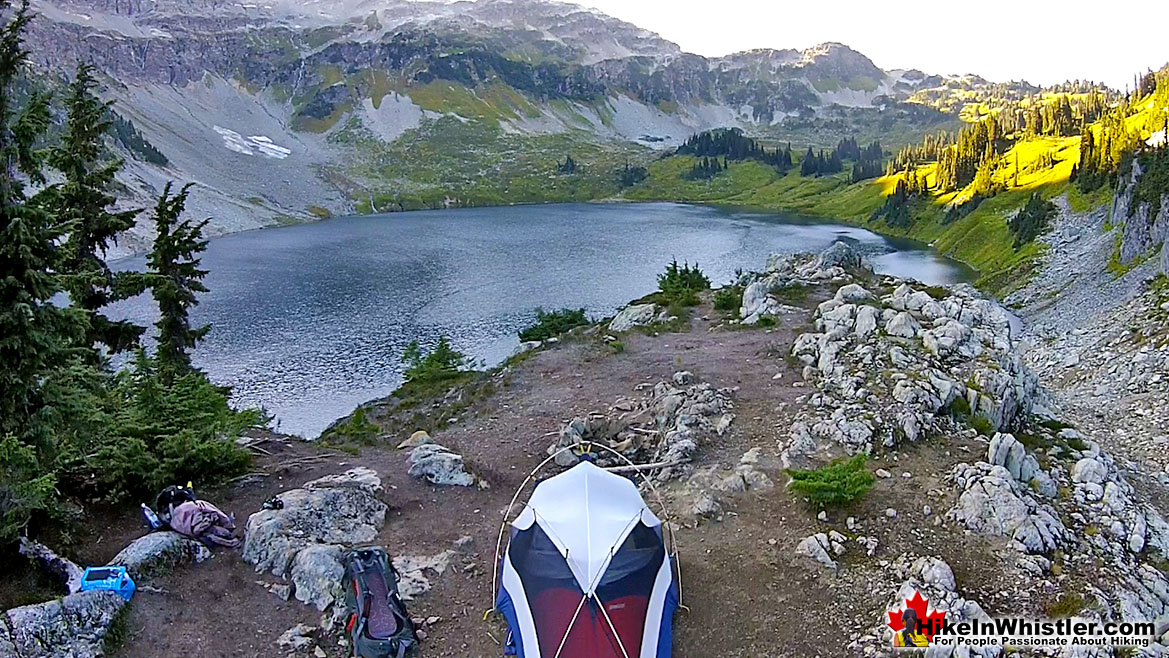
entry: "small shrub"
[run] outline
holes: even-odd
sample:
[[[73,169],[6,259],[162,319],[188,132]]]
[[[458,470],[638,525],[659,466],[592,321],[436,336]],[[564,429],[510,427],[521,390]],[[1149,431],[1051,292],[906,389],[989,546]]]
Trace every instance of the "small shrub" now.
[[[1075,594],[1063,594],[1057,600],[1050,603],[1046,606],[1047,616],[1052,619],[1058,619],[1071,617],[1081,611],[1086,605],[1086,601],[1081,595]]]
[[[867,455],[861,454],[849,459],[838,459],[821,468],[808,470],[787,469],[787,473],[792,478],[791,489],[807,497],[812,504],[818,507],[849,504],[863,496],[875,481],[875,476],[866,469]]]
[[[665,273],[658,276],[658,281],[660,296],[666,305],[679,304],[685,306],[693,306],[699,303],[697,293],[709,289],[711,284],[710,280],[699,268],[698,264],[690,266],[687,262],[680,266],[675,259],[667,267]]]
[[[973,416],[970,421],[971,427],[975,429],[981,435],[989,437],[994,435],[995,429],[990,420],[984,416]]]
[[[369,442],[379,433],[379,427],[368,419],[365,407],[358,407],[345,422],[338,425],[330,431],[330,438],[336,438],[360,442]]]
[[[932,298],[936,300],[943,300],[950,295],[949,289],[943,286],[928,286],[922,289]]]
[[[758,319],[756,326],[766,328],[773,327],[777,324],[777,320],[774,316],[766,315],[761,315]]]
[[[971,412],[971,408],[968,400],[964,397],[958,396],[951,401],[949,408],[952,415],[958,418],[966,418],[970,416]]]
[[[715,292],[714,299],[714,309],[729,312],[738,312],[742,305],[743,289],[737,286],[723,288]]]
[[[789,305],[797,306],[801,305],[808,299],[810,288],[797,282],[771,290],[770,295],[783,303]]]
[[[625,352],[626,348],[623,342],[619,341],[612,341],[608,343],[609,348],[612,350],[614,354],[620,354]]]
[[[541,341],[564,333],[574,328],[588,324],[584,309],[563,309],[546,313],[543,309],[537,308],[536,313],[537,319],[536,323],[518,332],[520,341]]]
[[[433,349],[429,352],[424,352],[418,341],[412,341],[403,352],[402,361],[408,365],[404,375],[406,382],[432,382],[451,378],[473,367],[473,361],[464,354],[454,349],[446,336],[441,336]]]

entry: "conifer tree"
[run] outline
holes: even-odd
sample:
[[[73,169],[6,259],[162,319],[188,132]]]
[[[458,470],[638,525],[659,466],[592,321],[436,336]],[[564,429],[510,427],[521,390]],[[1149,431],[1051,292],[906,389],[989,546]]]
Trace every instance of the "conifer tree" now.
[[[110,192],[122,163],[119,159],[104,159],[104,137],[112,125],[108,111],[111,103],[101,101],[95,94],[96,83],[91,65],[80,64],[65,100],[67,116],[60,144],[49,150],[48,163],[63,174],[65,181],[48,189],[43,195],[67,232],[58,267],[64,273],[63,284],[73,303],[88,315],[89,328],[82,342],[83,347],[106,346],[115,354],[135,345],[144,328],[127,321],[112,321],[99,312],[104,306],[137,293],[130,284],[136,275],[112,272],[104,260],[107,249],[116,242],[117,235],[133,226],[138,210],[111,212],[115,199]]]
[[[83,324],[75,311],[50,303],[59,288],[50,270],[60,232],[54,228],[54,220],[45,210],[29,203],[19,173],[35,183],[44,183],[40,160],[33,146],[49,123],[48,98],[42,94],[33,96],[18,115],[12,105],[12,89],[27,56],[22,43],[23,32],[30,18],[28,0],[24,0],[0,27],[0,168],[0,288],[0,540],[11,539],[37,510],[44,509],[54,495],[54,479],[46,465],[54,456],[53,431],[55,389],[52,376],[68,362],[69,354],[66,344],[71,334],[82,332]],[[0,16],[10,13],[11,3],[0,0]]]
[[[155,325],[158,331],[158,360],[161,366],[173,372],[185,372],[191,369],[189,353],[210,329],[210,325],[192,328],[189,315],[192,308],[198,304],[197,293],[208,291],[202,281],[207,272],[200,268],[200,253],[205,250],[207,243],[201,234],[209,219],[194,224],[189,220],[180,220],[192,184],[187,184],[175,195],[171,195],[171,184],[167,183],[158,200],[153,217],[157,233],[152,249],[147,258],[149,282],[160,312],[160,318]]]

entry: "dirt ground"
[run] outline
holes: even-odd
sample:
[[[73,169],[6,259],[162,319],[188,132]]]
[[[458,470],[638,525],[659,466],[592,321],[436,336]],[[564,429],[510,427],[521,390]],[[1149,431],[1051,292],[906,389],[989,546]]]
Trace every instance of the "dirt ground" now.
[[[363,464],[380,473],[390,511],[378,542],[393,555],[433,555],[465,535],[475,538],[470,553],[463,553],[446,573],[432,579],[435,587],[409,605],[414,618],[439,617],[427,630],[421,656],[499,657],[502,626],[483,616],[492,606],[492,562],[503,509],[528,472],[542,459],[554,433],[572,416],[608,408],[617,398],[637,396],[636,386],[669,378],[682,369],[717,387],[735,387],[736,420],[727,434],[701,445],[697,465],[734,465],[745,451],[757,446],[773,457],[787,434],[791,412],[807,392],[785,355],[812,315],[793,314],[772,329],[731,329],[708,305],[697,309],[688,331],[654,336],[632,333],[621,338],[626,349],[618,354],[595,339],[567,340],[515,365],[492,395],[445,428],[428,428],[435,440],[464,455],[469,465],[491,485],[489,489],[436,487],[407,476],[407,454],[392,449],[403,437],[386,437],[385,445],[362,448],[359,455],[279,440],[268,441],[255,467],[267,475],[203,494],[236,515],[242,527],[266,498],[317,477]],[[960,581],[989,596],[1011,572],[980,539],[929,532],[923,506],[946,510],[948,491],[938,476],[959,459],[960,444],[935,440],[872,462],[895,473],[893,479],[879,480],[864,502],[852,509],[833,511],[827,522],[784,489],[785,475],[772,468],[773,491],[739,494],[719,519],[698,523],[676,511],[684,603],[675,620],[675,654],[678,658],[853,655],[846,645],[856,633],[878,626],[898,584],[884,566],[907,548],[948,559]],[[116,654],[122,658],[208,656],[281,656],[274,640],[298,622],[318,625],[320,613],[296,601],[284,602],[258,584],[274,578],[254,572],[234,551],[218,550],[213,559],[152,583],[162,591],[141,591],[131,604],[125,640]],[[851,541],[841,572],[831,572],[792,555],[796,542],[810,534],[835,529],[846,534],[845,516],[856,516],[865,534],[881,542],[872,558]],[[144,529],[131,511],[116,517],[97,518],[80,542],[88,563],[104,563]],[[319,637],[320,647],[330,656],[344,655],[333,637]],[[883,515],[889,506],[901,512],[895,521]],[[967,450],[986,450],[972,440]],[[993,612],[993,598],[982,601]]]

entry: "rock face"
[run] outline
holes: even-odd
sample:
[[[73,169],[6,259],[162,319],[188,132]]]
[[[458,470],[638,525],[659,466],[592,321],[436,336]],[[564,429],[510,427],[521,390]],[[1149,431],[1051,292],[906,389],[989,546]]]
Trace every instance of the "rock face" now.
[[[371,469],[360,467],[341,474],[328,476],[306,483],[303,487],[279,494],[284,508],[275,510],[262,510],[249,517],[243,551],[244,560],[254,565],[257,571],[267,571],[278,577],[292,579],[295,597],[322,610],[339,597],[342,568],[340,558],[345,547],[369,542],[375,539],[384,522],[387,507],[378,497],[382,490],[381,481]]]
[[[1006,537],[1018,543],[1019,548],[1028,553],[1040,554],[1052,551],[1059,547],[1067,532],[1054,509],[1038,501],[1003,467],[980,463],[975,465],[959,464],[950,476],[961,491],[958,502],[949,513],[949,517],[980,533]]]
[[[436,443],[430,443],[419,446],[412,451],[409,458],[409,475],[425,479],[433,484],[445,486],[473,486],[476,482],[476,478],[466,471],[463,457]]]
[[[1169,196],[1163,197],[1157,213],[1152,214],[1150,204],[1138,204],[1133,208],[1133,187],[1144,173],[1140,157],[1133,159],[1132,170],[1123,190],[1114,197],[1112,214],[1122,226],[1123,230],[1119,256],[1122,263],[1128,263],[1152,253],[1164,243],[1169,234]],[[1162,250],[1162,263],[1169,263],[1169,256]],[[1162,272],[1169,272],[1163,267]]]
[[[75,593],[54,601],[11,609],[4,613],[5,628],[0,626],[0,655],[24,658],[97,658],[104,655],[105,638],[111,625],[126,602],[119,594],[106,591],[88,591]]]
[[[785,288],[811,285],[832,280],[845,280],[849,271],[864,272],[866,268],[860,253],[846,243],[838,241],[816,257],[803,254],[788,256],[772,255],[769,259],[764,273],[744,276],[738,283],[745,286],[740,313],[743,324],[754,325],[763,317],[776,316],[784,312],[800,310],[785,305],[771,294]],[[872,295],[854,283],[842,289],[842,295],[856,301],[867,299]]]
[[[116,566],[124,566],[136,582],[140,582],[152,576],[166,574],[179,564],[198,563],[211,557],[210,551],[199,542],[172,531],[163,531],[148,534],[134,541],[119,553],[109,564]]]
[[[662,321],[666,318],[660,316],[664,315],[664,311],[660,311],[658,306],[654,304],[640,304],[628,306],[617,313],[610,322],[609,327],[610,332],[622,332],[630,330],[635,327],[648,325],[658,321]]]

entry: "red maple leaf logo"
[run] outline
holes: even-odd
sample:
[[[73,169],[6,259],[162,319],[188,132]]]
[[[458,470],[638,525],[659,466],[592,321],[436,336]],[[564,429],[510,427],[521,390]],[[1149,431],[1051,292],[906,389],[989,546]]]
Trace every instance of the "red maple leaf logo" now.
[[[932,640],[935,633],[941,629],[941,625],[945,618],[946,612],[937,610],[929,611],[929,600],[921,596],[920,592],[915,591],[913,597],[905,600],[905,606],[895,611],[886,612],[889,618],[887,625],[895,632],[901,631],[904,627],[902,615],[905,609],[913,609],[921,623],[919,627],[928,640]]]

